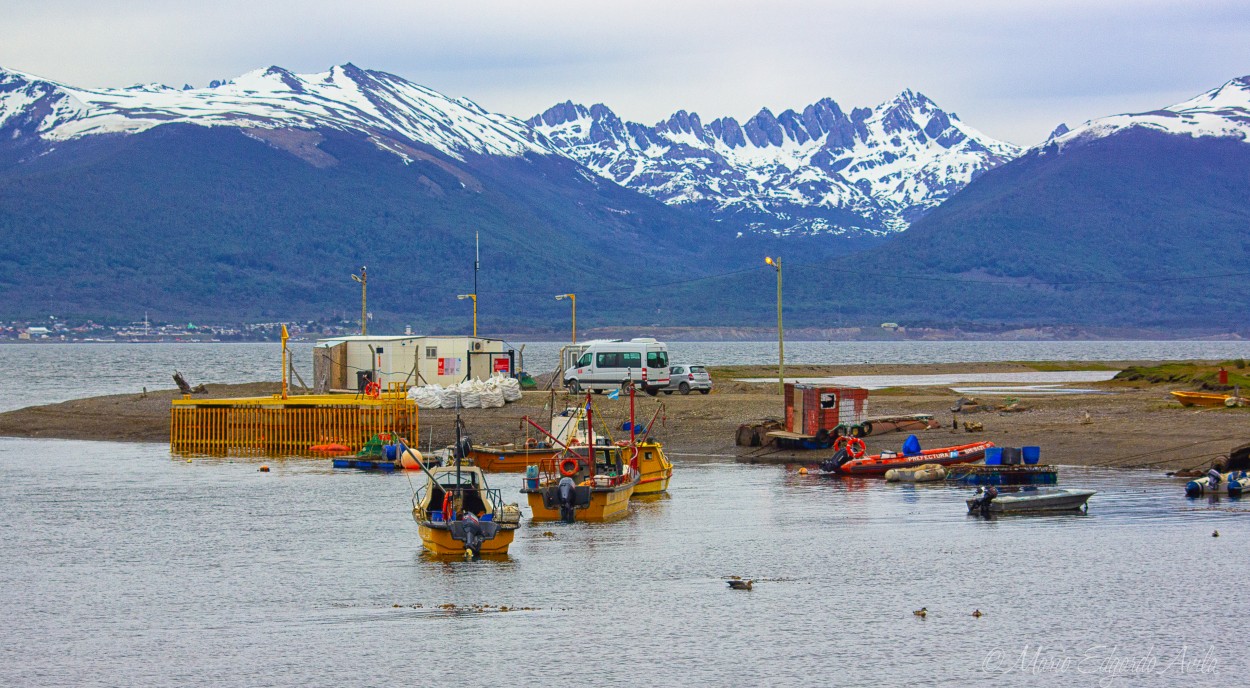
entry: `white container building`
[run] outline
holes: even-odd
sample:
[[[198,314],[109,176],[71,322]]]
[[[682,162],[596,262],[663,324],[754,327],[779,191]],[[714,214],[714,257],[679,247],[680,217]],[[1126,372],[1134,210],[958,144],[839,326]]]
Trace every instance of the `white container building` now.
[[[313,386],[317,392],[358,392],[368,380],[376,380],[386,390],[397,384],[405,388],[434,384],[447,386],[471,379],[487,379],[494,371],[513,376],[516,369],[516,351],[501,340],[476,337],[403,335],[391,336],[356,335],[317,340],[313,350]]]

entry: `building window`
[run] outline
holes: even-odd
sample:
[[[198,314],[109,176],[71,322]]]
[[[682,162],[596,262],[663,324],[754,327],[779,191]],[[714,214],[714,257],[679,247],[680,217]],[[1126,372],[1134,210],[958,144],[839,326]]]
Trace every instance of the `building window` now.
[[[433,359],[438,358],[437,347],[433,347],[427,346],[425,349],[425,357],[428,359]]]

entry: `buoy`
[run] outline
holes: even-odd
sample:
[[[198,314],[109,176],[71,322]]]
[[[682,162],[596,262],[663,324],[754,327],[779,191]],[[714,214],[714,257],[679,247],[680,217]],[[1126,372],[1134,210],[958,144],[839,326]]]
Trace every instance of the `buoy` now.
[[[257,469],[261,472],[269,472],[270,470],[269,466],[267,464],[263,464]]]
[[[400,458],[400,464],[403,469],[410,470],[418,470],[422,468],[423,456],[419,451],[409,448],[403,452]]]
[[[801,475],[807,475],[809,470],[805,467],[800,467],[799,471],[797,472]]]
[[[188,458],[187,460],[186,458],[186,463],[192,463],[192,459]]]

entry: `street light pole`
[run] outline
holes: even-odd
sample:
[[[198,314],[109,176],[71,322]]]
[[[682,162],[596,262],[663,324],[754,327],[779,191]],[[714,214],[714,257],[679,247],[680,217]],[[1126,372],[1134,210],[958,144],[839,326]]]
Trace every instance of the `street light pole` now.
[[[775,268],[777,277],[777,321],[779,352],[779,392],[784,398],[784,334],[782,316],[782,266],[780,256],[776,260],[767,256],[765,262]]]
[[[472,299],[473,303],[473,337],[477,338],[477,293],[471,294],[463,294],[457,295],[457,300]]]
[[[360,275],[352,274],[352,279],[361,284],[362,296],[361,336],[367,335],[367,311],[366,307],[367,303],[367,267],[362,265]]]
[[[557,300],[570,299],[572,304],[572,343],[576,345],[576,294],[571,293],[556,295],[555,298]]]

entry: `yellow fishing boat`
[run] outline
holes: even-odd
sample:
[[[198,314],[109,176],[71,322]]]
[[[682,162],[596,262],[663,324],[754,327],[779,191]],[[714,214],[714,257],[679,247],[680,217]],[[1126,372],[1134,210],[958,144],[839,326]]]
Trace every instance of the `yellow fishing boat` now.
[[[598,522],[613,521],[627,516],[629,512],[629,500],[639,482],[639,471],[628,463],[628,448],[616,445],[593,447],[594,462],[588,461],[585,455],[572,455],[557,459],[545,460],[527,470],[527,474],[521,492],[526,495],[534,521],[552,521],[556,520]]]
[[[585,445],[587,438],[584,408],[571,407],[552,415],[549,423],[550,431],[539,427],[543,436],[528,436],[514,443],[473,445],[470,455],[474,463],[485,471],[498,472],[519,472],[546,459],[556,459],[566,453],[564,446],[573,447],[573,453],[586,453],[577,449],[578,445]]]
[[[522,472],[528,466],[542,461],[556,458],[562,453],[562,449],[545,445],[525,446],[518,447],[514,443],[504,445],[473,445],[470,455],[475,465],[486,471],[497,472]]]
[[[633,496],[641,496],[661,494],[666,492],[673,472],[672,464],[665,455],[661,443],[652,440],[641,442],[637,444],[640,479],[633,492]]]
[[[456,422],[456,439],[449,465],[432,467],[420,465],[427,478],[426,484],[412,495],[412,515],[418,526],[424,548],[433,554],[477,557],[506,554],[519,525],[521,513],[517,504],[503,504],[500,491],[489,487],[485,474],[480,468],[472,465],[467,458],[469,443],[462,435],[463,425],[458,416]]]
[[[1212,393],[1202,392],[1174,391],[1170,393],[1184,406],[1224,407],[1231,396],[1227,394]]]
[[[499,490],[489,488],[483,471],[479,467],[458,464],[427,469],[428,483],[414,496],[412,513],[425,549],[433,554],[463,556],[468,552],[474,556],[505,555],[519,526],[520,510],[516,504],[503,505]]]

